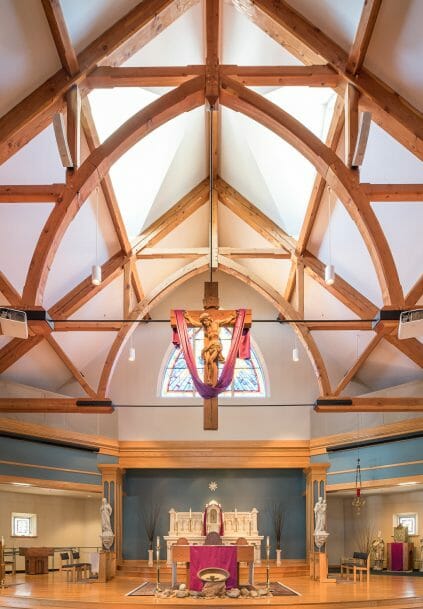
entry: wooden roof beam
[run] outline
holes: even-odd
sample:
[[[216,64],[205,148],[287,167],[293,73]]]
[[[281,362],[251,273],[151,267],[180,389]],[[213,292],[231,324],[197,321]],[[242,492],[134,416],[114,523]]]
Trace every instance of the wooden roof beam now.
[[[103,194],[121,249],[127,256],[131,254],[132,247],[128,237],[127,232],[111,180],[108,174],[103,177],[100,184]],[[82,112],[81,119],[84,133],[90,153],[92,153],[100,146],[100,142],[96,126],[93,117],[90,104],[88,98],[85,98],[82,103]]]
[[[220,65],[220,74],[229,76],[235,80],[246,86],[295,86],[326,87],[337,88],[342,80],[336,71],[329,66],[325,65],[293,66],[254,66]]]
[[[97,414],[111,414],[114,410],[110,400],[106,399],[100,399],[90,400],[78,398],[50,398],[5,398],[0,397],[0,412],[4,413],[8,412],[13,413],[60,413]]]
[[[394,346],[421,368],[423,369],[423,345],[420,341],[415,338],[404,339],[400,339],[395,335],[391,334],[387,334],[385,337],[388,342]]]
[[[167,235],[182,222],[196,211],[208,201],[209,191],[209,180],[205,179],[184,196],[174,205],[139,235],[135,239],[132,244],[134,252],[138,254],[145,248],[152,247]]]
[[[72,85],[84,83],[85,78],[98,64],[107,59],[110,64],[113,59],[122,63],[195,4],[199,0],[149,0],[149,2],[140,2],[128,13],[114,24],[77,55],[80,71],[71,78],[64,67],[60,70],[18,104],[0,119],[0,165],[50,124],[54,115],[64,107],[64,97]]]
[[[418,302],[423,296],[423,273],[412,287],[408,293],[406,297],[405,304],[406,308],[412,308],[416,306]]]
[[[360,20],[358,25],[353,43],[348,58],[345,68],[347,72],[356,75],[361,70],[370,41],[381,5],[382,0],[365,0],[361,14]]]
[[[65,184],[52,184],[48,185],[0,185],[0,203],[56,203],[62,200]]]
[[[39,344],[43,339],[43,335],[37,335],[24,339],[15,338],[8,342],[5,346],[0,349],[0,374],[9,368],[22,357],[28,353],[31,349]]]
[[[423,412],[423,397],[375,397],[357,396],[359,397],[327,398],[328,397],[320,398],[316,401],[314,408],[316,412],[332,413],[347,412]]]
[[[48,343],[71,373],[74,378],[79,384],[86,393],[92,398],[96,399],[97,395],[96,393],[85,379],[84,375],[79,371],[70,359],[57,342],[55,338],[51,334],[44,337]]]
[[[8,301],[12,307],[19,307],[22,303],[21,296],[18,292],[13,285],[4,274],[1,270],[0,273],[0,291]]]
[[[419,202],[423,201],[423,184],[382,184],[362,183],[361,185],[366,195],[370,200],[372,202]]]
[[[332,395],[337,396],[343,391],[352,380],[362,366],[370,355],[375,349],[382,339],[384,335],[383,331],[375,334],[375,335],[357,359],[353,366],[348,370],[337,386]]]
[[[187,66],[139,67],[122,67],[100,66],[96,68],[87,76],[86,85],[89,89],[123,87],[175,87],[192,78],[201,75],[205,75],[205,65],[189,65]]]
[[[376,121],[418,157],[423,159],[423,122],[421,113],[387,85],[363,68],[355,75],[347,71],[348,55],[341,47],[293,8],[284,0],[254,0],[254,2],[236,2],[235,5],[249,18],[273,37],[291,52],[293,47],[300,48],[304,58],[302,63],[326,63],[336,70],[345,82],[353,84],[371,105],[363,108],[371,111]],[[268,22],[272,22],[270,31]]]
[[[70,37],[65,21],[62,9],[60,4],[60,0],[41,0],[54,42],[62,65],[70,76],[75,76],[79,71],[79,62]]]

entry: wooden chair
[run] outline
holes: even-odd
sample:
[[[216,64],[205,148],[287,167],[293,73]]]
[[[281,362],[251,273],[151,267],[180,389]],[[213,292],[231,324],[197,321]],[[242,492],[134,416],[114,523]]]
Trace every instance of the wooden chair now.
[[[217,532],[212,532],[208,533],[205,539],[204,545],[218,545],[218,546],[222,545],[222,540],[220,536]]]
[[[67,581],[71,580],[71,582],[74,578],[76,567],[73,563],[69,563],[70,558],[68,552],[61,552],[60,554],[61,560],[60,571],[66,572],[67,580]]]
[[[370,553],[366,553],[356,552],[353,556],[360,562],[354,566],[353,571],[353,577],[354,583],[357,579],[357,575],[358,573],[359,579],[363,579],[363,575],[366,574],[367,583],[369,582],[370,572]]]
[[[80,553],[77,551],[72,551],[72,555],[77,575],[78,575],[78,570],[81,575],[84,574],[85,578],[89,578],[91,575],[91,563],[85,562],[79,562],[80,560]]]
[[[352,558],[341,558],[340,571],[341,577],[345,575],[348,580],[349,576],[349,572],[353,575],[353,582],[357,581],[357,572],[361,578],[363,573],[367,573],[367,581],[369,581],[370,567],[370,554],[366,553],[358,552],[354,552]]]

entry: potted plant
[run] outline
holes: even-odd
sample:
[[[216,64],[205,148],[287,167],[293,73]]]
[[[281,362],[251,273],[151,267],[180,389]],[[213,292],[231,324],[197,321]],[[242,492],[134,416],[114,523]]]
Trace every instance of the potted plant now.
[[[284,507],[282,503],[275,503],[271,508],[271,516],[272,520],[273,528],[276,544],[276,566],[281,566],[281,539],[284,526],[285,522],[285,511]]]
[[[153,566],[153,545],[159,516],[160,512],[160,503],[151,502],[141,510],[143,521],[144,527],[148,541],[148,566],[151,567]]]

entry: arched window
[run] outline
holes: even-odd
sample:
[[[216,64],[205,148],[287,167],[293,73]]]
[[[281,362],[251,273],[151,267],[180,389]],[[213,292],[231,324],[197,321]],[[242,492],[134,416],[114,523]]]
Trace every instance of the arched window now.
[[[221,393],[221,397],[266,397],[266,390],[263,371],[256,351],[252,343],[251,348],[251,360],[236,359],[234,378],[230,386],[225,392]],[[173,349],[164,369],[161,391],[161,397],[199,397],[195,389],[181,349]],[[200,377],[203,378],[204,365],[200,355],[203,345],[203,329],[190,328],[188,331],[193,349],[197,367]],[[225,359],[229,350],[232,334],[227,328],[220,328],[220,338]],[[223,365],[219,364],[219,375]]]

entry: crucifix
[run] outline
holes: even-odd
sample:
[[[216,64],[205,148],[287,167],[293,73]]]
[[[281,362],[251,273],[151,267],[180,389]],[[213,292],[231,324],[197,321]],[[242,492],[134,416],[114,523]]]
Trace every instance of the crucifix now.
[[[204,362],[204,383],[212,388],[217,386],[219,372],[219,363],[224,363],[225,359],[222,352],[222,344],[219,337],[219,331],[221,327],[229,327],[234,326],[237,316],[237,310],[219,310],[218,282],[205,282],[205,287],[203,303],[204,310],[185,311],[184,316],[187,327],[203,328],[204,342],[201,357]],[[204,420],[203,429],[208,430],[218,430],[218,397],[204,398]],[[244,328],[249,328],[251,324],[251,310],[245,310]],[[175,311],[171,310],[171,326],[175,329],[177,325]]]

